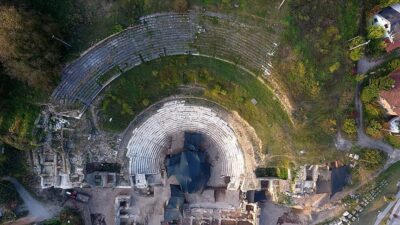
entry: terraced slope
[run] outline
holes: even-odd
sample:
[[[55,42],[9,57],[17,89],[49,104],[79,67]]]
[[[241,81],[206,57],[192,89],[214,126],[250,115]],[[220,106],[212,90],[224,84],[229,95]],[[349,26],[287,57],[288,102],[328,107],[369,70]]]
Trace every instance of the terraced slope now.
[[[270,61],[277,45],[275,41],[278,37],[265,28],[257,26],[247,25],[222,14],[206,12],[202,13],[193,11],[188,13],[160,13],[142,17],[139,25],[127,29],[104,40],[83,53],[81,57],[74,61],[63,69],[61,82],[52,95],[52,101],[55,105],[60,107],[60,111],[68,109],[78,109],[81,113],[89,105],[104,88],[122,73],[145,62],[166,56],[189,54],[197,55],[203,55],[220,59],[237,65],[256,75],[269,75],[273,69]]]

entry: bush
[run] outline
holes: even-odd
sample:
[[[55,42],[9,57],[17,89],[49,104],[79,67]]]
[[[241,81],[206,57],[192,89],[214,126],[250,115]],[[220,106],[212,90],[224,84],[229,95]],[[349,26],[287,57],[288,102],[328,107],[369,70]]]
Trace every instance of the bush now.
[[[343,131],[348,134],[351,135],[352,135],[356,134],[357,130],[356,122],[355,119],[348,118],[344,120]]]
[[[373,149],[362,149],[360,153],[360,164],[365,168],[370,171],[375,170],[382,166],[385,160],[385,155],[381,151]]]
[[[329,71],[330,73],[334,73],[336,71],[340,68],[340,64],[341,63],[337,62],[335,63],[329,67]]]
[[[395,195],[386,195],[388,196],[384,196],[384,200],[387,202],[392,202],[396,200],[396,199]]]
[[[46,17],[34,12],[30,12],[3,5],[0,8],[0,42],[0,56],[2,65],[10,76],[19,80],[33,87],[41,88],[48,91],[55,83],[55,79],[59,73],[60,57],[61,48],[59,44],[51,38],[51,33],[59,37],[59,32],[55,23]]]
[[[366,103],[372,102],[374,100],[378,97],[379,93],[377,89],[373,87],[369,86],[368,86],[364,88],[361,93],[361,100]]]
[[[366,51],[368,55],[373,56],[379,56],[387,52],[385,50],[386,46],[385,42],[381,39],[373,39],[368,45]]]
[[[279,167],[269,167],[267,168],[257,168],[255,172],[256,176],[259,177],[277,177],[284,180],[288,179],[288,170],[287,168]]]
[[[386,137],[386,141],[391,145],[396,148],[400,148],[400,137],[398,136],[389,135]]]
[[[113,33],[117,33],[122,31],[123,30],[123,26],[120,24],[115,24],[113,27]]]
[[[175,0],[174,5],[175,10],[179,12],[183,12],[187,11],[189,6],[187,1],[185,0]]]
[[[77,225],[84,224],[80,212],[74,209],[67,208],[67,209],[62,210],[62,211],[58,217],[57,219],[54,219],[46,221],[42,224],[47,225]]]
[[[391,89],[395,82],[391,77],[387,76],[383,77],[382,77],[371,79],[369,81],[369,85],[364,88],[361,93],[361,100],[366,103],[370,102],[374,100],[378,97],[380,91],[383,90],[387,90]]]
[[[382,137],[382,126],[379,122],[375,120],[371,120],[369,123],[368,127],[366,129],[366,133],[371,136],[375,138],[378,138]]]
[[[368,33],[367,36],[369,39],[378,39],[383,38],[385,33],[385,29],[383,27],[376,25],[372,25],[368,27],[367,30]]]
[[[382,111],[379,107],[374,105],[375,104],[368,103],[366,104],[365,105],[365,113],[367,118],[372,119],[376,119],[380,117],[382,113]]]
[[[146,98],[144,100],[143,98],[142,104],[147,107],[150,103],[150,100]]]
[[[390,71],[396,70],[396,69],[400,68],[400,59],[396,58],[389,62],[388,66]]]
[[[363,46],[358,47],[356,46],[358,46],[366,42],[365,38],[361,36],[354,38],[350,43],[349,48],[354,48],[355,49],[350,50],[349,54],[349,58],[353,61],[357,61],[361,59],[362,56],[365,49],[365,45]],[[358,48],[355,48],[353,47],[357,47]]]
[[[6,181],[0,181],[0,205],[7,204],[18,201],[19,198],[17,197],[19,196],[15,188],[10,182]]]

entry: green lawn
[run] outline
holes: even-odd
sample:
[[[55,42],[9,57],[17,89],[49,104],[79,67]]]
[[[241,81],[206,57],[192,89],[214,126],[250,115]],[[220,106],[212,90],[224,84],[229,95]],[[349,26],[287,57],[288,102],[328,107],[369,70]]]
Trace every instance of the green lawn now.
[[[204,57],[188,56],[177,56],[158,59],[139,66],[122,75],[104,92],[105,97],[101,104],[103,112],[103,127],[108,130],[117,131],[122,131],[134,117],[149,105],[173,94],[177,94],[181,92],[179,88],[183,85],[200,87],[200,91],[185,94],[196,96],[201,96],[214,101],[228,108],[236,111],[254,127],[261,139],[271,147],[275,146],[277,150],[282,148],[284,142],[283,137],[287,136],[285,129],[289,130],[288,117],[267,87],[255,78],[233,65],[217,60]],[[257,106],[250,103],[253,98],[257,100]],[[109,117],[113,118],[112,122],[108,122]],[[282,138],[275,136],[280,134]]]
[[[10,78],[0,70],[0,138],[0,145],[2,141],[19,149],[27,149],[32,148],[36,141],[36,137],[32,133],[35,119],[36,119],[40,111],[39,103],[45,99],[43,91],[33,88],[28,87],[27,85],[19,81]]]
[[[264,143],[263,151],[273,157],[271,161],[286,165],[291,161],[312,161],[324,159],[329,159],[336,154],[328,146],[320,145],[318,141],[318,136],[307,136],[314,133],[293,127],[290,123],[286,113],[268,88],[255,77],[233,65],[214,59],[196,56],[174,56],[158,59],[141,65],[123,74],[106,89],[101,103],[102,127],[109,131],[120,132],[125,129],[135,116],[151,104],[173,94],[182,94],[207,98],[220,104],[231,110],[235,110],[254,127],[259,137]],[[298,152],[305,149],[306,154],[300,157]],[[250,100],[257,99],[257,104],[253,105]],[[184,87],[197,87],[189,90],[181,88]],[[111,122],[108,121],[113,118]]]

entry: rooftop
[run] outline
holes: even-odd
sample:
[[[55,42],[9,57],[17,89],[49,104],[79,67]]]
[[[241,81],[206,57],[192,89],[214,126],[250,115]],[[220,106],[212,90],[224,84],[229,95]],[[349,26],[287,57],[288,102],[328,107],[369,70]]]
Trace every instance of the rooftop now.
[[[398,115],[400,115],[400,69],[394,71],[389,75],[393,80],[394,78],[395,82],[394,87],[390,90],[386,91],[382,91],[380,94],[380,97],[384,99],[388,104],[392,111]]]
[[[400,27],[400,4],[394,4],[394,5],[387,7],[383,9],[378,14],[387,20],[391,23],[391,32],[398,32]]]

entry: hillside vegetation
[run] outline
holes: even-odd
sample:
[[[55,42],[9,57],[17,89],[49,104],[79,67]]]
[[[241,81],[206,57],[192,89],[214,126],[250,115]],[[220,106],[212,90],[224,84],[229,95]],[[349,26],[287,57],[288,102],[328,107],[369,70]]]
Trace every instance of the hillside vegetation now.
[[[282,37],[282,43],[276,63],[279,73],[278,78],[288,91],[297,106],[295,116],[299,122],[298,127],[304,135],[303,139],[311,138],[320,143],[327,145],[331,144],[338,128],[352,111],[348,106],[353,104],[354,91],[356,80],[352,72],[354,65],[347,56],[348,49],[347,41],[357,35],[359,24],[362,18],[362,0],[326,0],[322,1],[300,0],[289,1],[288,9],[291,13],[285,17],[286,31]]]

